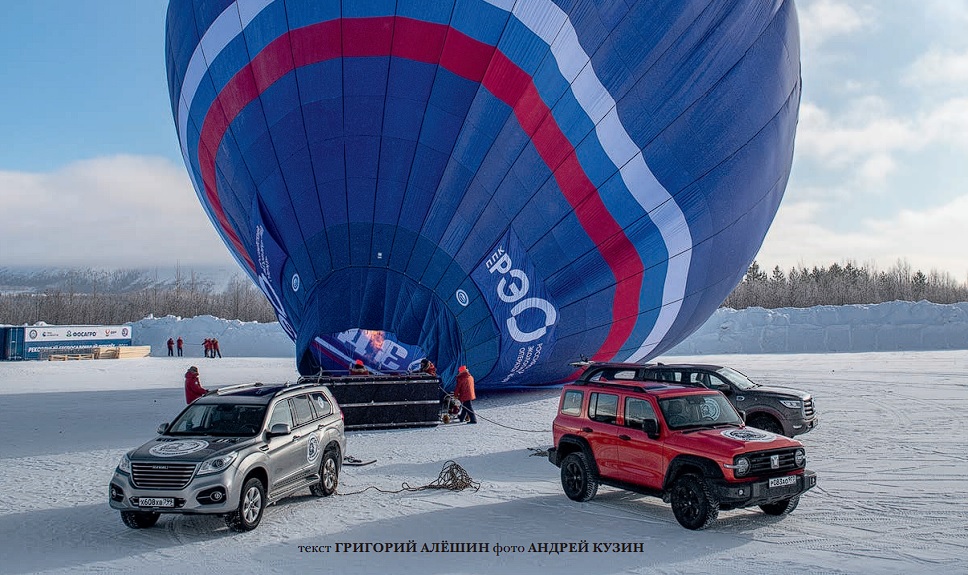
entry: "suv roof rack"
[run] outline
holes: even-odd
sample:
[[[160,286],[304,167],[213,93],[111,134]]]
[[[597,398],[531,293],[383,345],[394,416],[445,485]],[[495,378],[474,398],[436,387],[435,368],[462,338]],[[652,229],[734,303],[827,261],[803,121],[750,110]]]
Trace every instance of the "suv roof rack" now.
[[[215,394],[220,396],[243,392],[249,390],[261,388],[271,389],[278,388],[275,393],[280,393],[284,391],[290,391],[302,387],[311,387],[319,384],[314,381],[300,381],[292,382],[288,381],[284,383],[270,383],[256,382],[239,384],[222,387],[216,390]]]
[[[252,383],[248,383],[232,385],[223,387],[216,390],[215,393],[217,395],[225,395],[244,390],[254,388],[261,387],[265,385],[261,382],[254,382]]]
[[[646,392],[659,389],[666,389],[672,387],[685,387],[678,384],[671,384],[668,382],[645,382],[628,380],[627,383],[624,381],[595,381],[579,380],[573,384],[577,386],[584,386],[622,389],[627,390],[631,389],[637,391]]]

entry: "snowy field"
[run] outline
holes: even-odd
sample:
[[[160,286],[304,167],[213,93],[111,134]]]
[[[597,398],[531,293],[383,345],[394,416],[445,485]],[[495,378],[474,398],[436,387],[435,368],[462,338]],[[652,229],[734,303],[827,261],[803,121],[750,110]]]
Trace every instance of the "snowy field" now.
[[[255,532],[231,533],[219,517],[163,516],[156,528],[129,530],[107,503],[107,485],[120,455],[152,437],[158,424],[171,419],[184,405],[183,372],[194,361],[200,368],[202,384],[209,388],[247,381],[295,379],[292,358],[196,358],[0,363],[0,573],[290,573],[294,572],[407,574],[624,573],[946,573],[968,573],[968,449],[968,351],[808,355],[727,355],[677,359],[727,363],[763,383],[794,386],[814,393],[822,424],[801,438],[808,450],[808,466],[818,473],[819,482],[790,516],[778,520],[755,510],[728,511],[708,530],[693,533],[678,526],[667,503],[605,487],[591,503],[572,503],[561,492],[557,469],[530,449],[549,447],[557,390],[486,395],[475,402],[481,423],[409,430],[348,432],[348,454],[378,461],[367,467],[344,467],[337,496],[318,500],[306,493],[270,507]],[[432,483],[449,460],[459,463],[481,487],[462,491],[432,490],[391,492]],[[335,550],[340,543],[402,543],[416,542],[418,553]],[[488,553],[418,552],[442,542],[489,543]],[[528,552],[532,544],[588,542],[588,552]],[[602,543],[641,544],[641,552],[601,552]],[[495,546],[525,549],[495,554]],[[306,545],[331,551],[305,552]]]

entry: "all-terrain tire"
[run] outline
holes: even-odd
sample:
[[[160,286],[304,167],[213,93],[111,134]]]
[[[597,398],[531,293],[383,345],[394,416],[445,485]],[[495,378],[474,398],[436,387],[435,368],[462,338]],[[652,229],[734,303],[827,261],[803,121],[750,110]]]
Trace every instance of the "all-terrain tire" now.
[[[120,511],[122,521],[128,528],[137,529],[149,528],[155,525],[160,517],[160,513],[154,512],[132,511]]]
[[[566,496],[575,501],[583,502],[591,500],[596,495],[598,487],[598,481],[583,452],[575,452],[566,456],[561,462],[561,483]]]
[[[800,497],[796,496],[791,498],[777,502],[768,504],[760,505],[761,510],[766,514],[776,516],[782,516],[787,515],[793,511],[798,505]]]
[[[763,414],[756,414],[751,417],[747,423],[749,426],[778,435],[784,435],[783,428],[776,419],[769,415]]]
[[[321,497],[325,497],[333,495],[336,491],[338,487],[339,479],[340,464],[337,452],[333,449],[329,449],[324,452],[319,470],[320,480],[310,486],[311,493],[316,496]]]
[[[239,504],[236,510],[226,515],[225,520],[228,527],[237,532],[245,532],[256,528],[260,522],[266,505],[265,489],[260,479],[253,477],[245,482],[241,492]]]
[[[719,503],[712,497],[704,480],[696,474],[688,473],[679,477],[672,486],[670,497],[673,513],[680,525],[688,529],[695,530],[704,529],[717,520],[719,511]]]

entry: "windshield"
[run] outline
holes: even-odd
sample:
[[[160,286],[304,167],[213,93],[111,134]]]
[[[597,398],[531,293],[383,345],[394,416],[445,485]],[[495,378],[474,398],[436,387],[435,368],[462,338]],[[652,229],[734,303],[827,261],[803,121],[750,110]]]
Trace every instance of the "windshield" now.
[[[741,390],[748,390],[757,387],[758,385],[750,380],[749,378],[740,372],[728,367],[724,367],[716,372]]]
[[[266,405],[240,404],[203,404],[193,403],[170,425],[165,435],[201,435],[243,437],[254,436],[261,430],[266,410]]]
[[[659,405],[667,425],[671,429],[681,429],[722,425],[739,425],[743,422],[734,408],[722,394],[704,394],[660,399]]]

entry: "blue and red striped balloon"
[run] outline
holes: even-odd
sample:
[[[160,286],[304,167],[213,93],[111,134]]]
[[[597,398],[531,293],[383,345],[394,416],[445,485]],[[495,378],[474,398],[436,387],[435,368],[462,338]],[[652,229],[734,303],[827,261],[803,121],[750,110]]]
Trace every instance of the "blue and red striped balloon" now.
[[[344,367],[360,357],[374,370],[402,370],[428,355],[450,383],[459,365],[467,365],[482,389],[557,384],[574,373],[568,362],[581,358],[639,361],[660,355],[701,326],[743,276],[774,217],[789,177],[800,96],[799,38],[795,7],[791,0],[235,0],[171,0],[167,25],[167,66],[173,113],[183,155],[202,205],[237,260],[264,291],[296,344],[298,369],[305,374]]]

